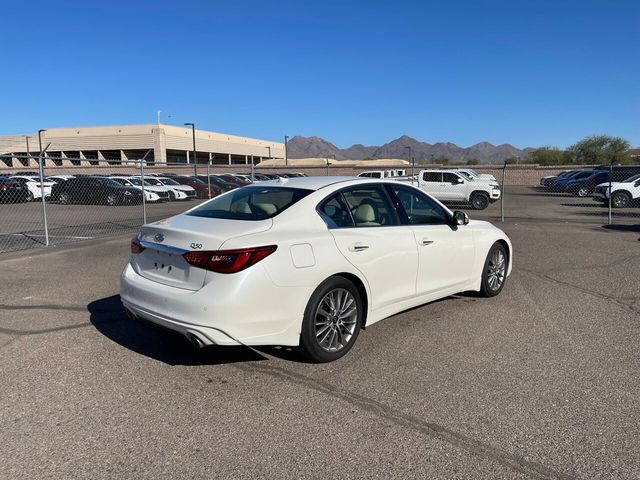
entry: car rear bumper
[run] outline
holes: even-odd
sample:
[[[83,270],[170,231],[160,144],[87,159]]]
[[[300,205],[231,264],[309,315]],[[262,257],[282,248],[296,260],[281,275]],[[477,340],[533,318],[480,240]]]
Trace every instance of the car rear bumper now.
[[[304,306],[311,293],[297,288],[277,287],[270,279],[263,268],[259,265],[233,275],[212,274],[200,290],[188,290],[162,284],[143,277],[128,263],[121,275],[121,300],[126,309],[134,316],[157,324],[185,335],[193,342],[195,336],[202,345],[281,345],[298,346]]]

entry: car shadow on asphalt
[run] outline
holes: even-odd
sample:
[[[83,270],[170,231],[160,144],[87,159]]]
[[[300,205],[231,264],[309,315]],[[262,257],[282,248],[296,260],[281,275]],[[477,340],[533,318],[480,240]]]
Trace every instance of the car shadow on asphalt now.
[[[138,320],[133,320],[128,317],[117,294],[90,302],[86,307],[90,313],[90,321],[97,331],[114,342],[134,352],[170,365],[214,365],[267,360],[268,357],[260,353],[263,349],[254,349],[242,346],[235,347],[213,346],[200,349],[196,349],[181,335],[153,324]],[[267,354],[296,361],[296,353],[287,353],[287,349],[277,349],[271,347],[263,351]]]

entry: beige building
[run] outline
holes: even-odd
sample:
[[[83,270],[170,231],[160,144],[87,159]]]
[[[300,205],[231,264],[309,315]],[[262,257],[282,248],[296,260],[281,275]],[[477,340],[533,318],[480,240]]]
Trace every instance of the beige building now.
[[[175,126],[162,124],[145,124],[141,125],[131,125],[48,129],[42,133],[43,148],[50,143],[46,156],[45,166],[61,166],[111,164],[133,164],[147,154],[146,159],[147,164],[185,164],[194,163],[192,131],[190,127]],[[197,164],[221,164],[234,165],[249,164],[253,155],[256,164],[265,159],[277,159],[285,157],[285,147],[284,143],[237,136],[195,129],[196,156]],[[0,136],[0,167],[34,167],[36,163],[27,159],[28,154],[37,155],[39,151],[37,132],[24,135]]]

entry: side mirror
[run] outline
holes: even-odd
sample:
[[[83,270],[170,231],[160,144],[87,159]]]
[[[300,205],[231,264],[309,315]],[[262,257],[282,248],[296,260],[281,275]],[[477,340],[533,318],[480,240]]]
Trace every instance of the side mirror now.
[[[456,184],[460,184],[465,182],[464,181],[462,178],[458,177],[457,177],[455,181],[452,183]]]
[[[461,211],[457,210],[453,212],[453,216],[454,224],[457,225],[467,225],[469,222],[469,218],[467,214]]]

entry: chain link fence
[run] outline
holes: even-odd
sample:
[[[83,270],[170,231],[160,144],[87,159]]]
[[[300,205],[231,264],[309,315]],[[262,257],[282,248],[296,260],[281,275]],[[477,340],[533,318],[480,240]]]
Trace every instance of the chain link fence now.
[[[549,168],[531,166],[477,167],[473,169],[448,167],[416,167],[413,178],[408,170],[372,170],[328,164],[320,167],[254,167],[250,165],[168,164],[156,165],[144,158],[123,162],[119,158],[109,159],[63,158],[44,155],[42,164],[38,156],[0,155],[0,253],[46,246],[52,246],[134,232],[143,224],[172,216],[224,192],[250,183],[252,174],[257,182],[284,175],[366,175],[372,177],[392,177],[399,181],[413,183],[454,209],[464,210],[473,218],[501,222],[549,222],[607,224],[640,224],[640,166]],[[609,202],[609,181],[612,194]]]

